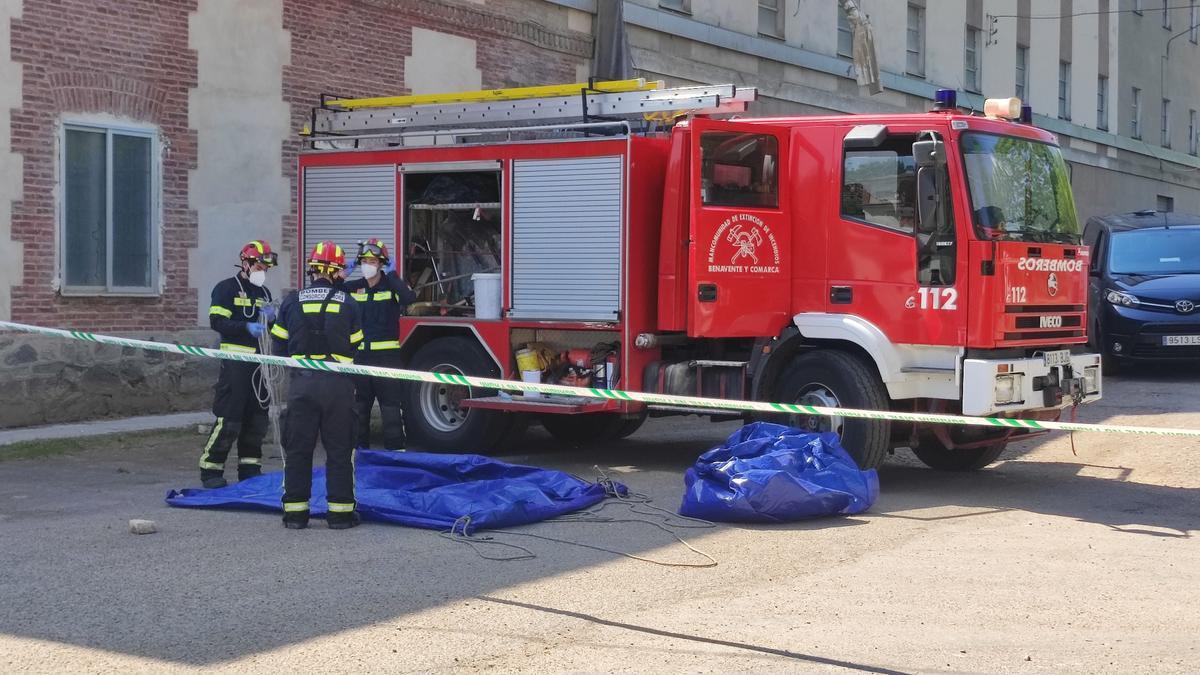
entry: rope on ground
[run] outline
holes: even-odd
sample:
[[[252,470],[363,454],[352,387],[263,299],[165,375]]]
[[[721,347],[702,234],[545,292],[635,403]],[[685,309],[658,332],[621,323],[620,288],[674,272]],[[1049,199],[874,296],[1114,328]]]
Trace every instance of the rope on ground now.
[[[497,540],[495,534],[524,537],[585,548],[665,567],[706,568],[718,566],[718,561],[707,553],[696,548],[670,528],[687,529],[715,528],[715,524],[709,521],[678,515],[668,510],[653,505],[650,496],[621,489],[597,466],[600,477],[596,482],[604,486],[608,499],[589,509],[549,519],[544,522],[579,523],[632,523],[650,525],[668,534],[691,552],[704,558],[707,562],[674,562],[657,560],[635,554],[586,543],[527,532],[504,531],[497,530],[490,536],[468,534],[471,520],[469,515],[458,518],[449,531],[438,533],[442,538],[458,543],[467,544],[482,559],[502,562],[532,559],[538,557],[530,550],[518,545]],[[622,518],[600,515],[599,512],[613,504],[627,505],[633,514],[662,519],[655,521],[638,518]],[[480,546],[494,546],[518,550],[519,554],[511,556],[488,556]],[[647,507],[651,512],[637,510],[639,506]],[[687,521],[688,525],[679,523],[673,520]]]

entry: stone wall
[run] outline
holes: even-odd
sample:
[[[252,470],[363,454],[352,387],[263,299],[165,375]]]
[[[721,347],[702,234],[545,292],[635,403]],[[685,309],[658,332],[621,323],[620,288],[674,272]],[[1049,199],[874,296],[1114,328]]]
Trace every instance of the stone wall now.
[[[218,364],[215,360],[17,333],[0,333],[0,428],[5,428],[206,409],[211,405]],[[127,337],[205,346],[212,346],[214,333],[198,329],[172,333],[122,333]]]

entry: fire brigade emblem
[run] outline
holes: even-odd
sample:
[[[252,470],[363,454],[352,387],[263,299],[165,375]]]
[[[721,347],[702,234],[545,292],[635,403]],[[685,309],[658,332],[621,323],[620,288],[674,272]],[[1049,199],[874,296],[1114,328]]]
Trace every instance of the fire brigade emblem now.
[[[1047,278],[1047,288],[1048,294],[1052,297],[1057,295],[1059,289],[1059,285],[1057,275],[1051,271]]]
[[[756,248],[764,242],[760,232],[757,228],[743,229],[743,225],[739,223],[731,228],[726,238],[729,242],[733,243],[737,250],[731,260],[731,264],[737,264],[740,259],[748,259],[754,264],[758,264],[758,258],[755,254]]]
[[[780,252],[778,243],[770,226],[757,216],[743,213],[732,216],[721,223],[714,235],[707,250],[708,273],[718,273],[778,274],[780,270]]]

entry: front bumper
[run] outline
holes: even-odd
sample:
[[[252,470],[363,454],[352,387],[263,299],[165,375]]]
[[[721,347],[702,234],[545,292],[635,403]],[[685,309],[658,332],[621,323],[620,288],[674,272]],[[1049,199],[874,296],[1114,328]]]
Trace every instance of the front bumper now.
[[[1102,380],[1100,370],[1100,356],[1096,354],[1071,354],[1069,365],[1047,366],[1041,358],[1005,359],[964,359],[963,364],[963,391],[962,404],[963,414],[976,416],[1044,409],[1062,408],[1075,403],[1077,393],[1083,403],[1100,399],[1102,394]]]
[[[1164,340],[1165,336],[1191,336],[1200,335],[1200,313],[1186,315],[1174,314],[1137,308],[1116,307],[1109,304],[1102,309],[1101,323],[1102,349],[1106,355],[1116,356],[1125,359],[1195,362],[1200,361],[1200,345],[1175,346],[1166,344]]]

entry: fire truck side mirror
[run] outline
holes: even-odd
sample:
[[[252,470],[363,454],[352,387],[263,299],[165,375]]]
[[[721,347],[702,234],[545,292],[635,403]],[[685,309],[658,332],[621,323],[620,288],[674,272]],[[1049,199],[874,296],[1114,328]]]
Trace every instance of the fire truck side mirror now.
[[[945,145],[941,140],[922,140],[913,143],[913,156],[918,167],[941,167],[947,164]]]

